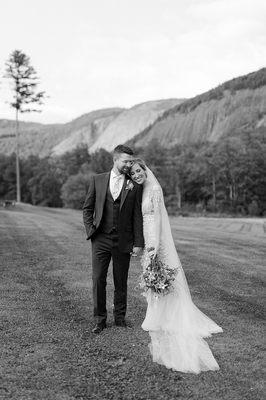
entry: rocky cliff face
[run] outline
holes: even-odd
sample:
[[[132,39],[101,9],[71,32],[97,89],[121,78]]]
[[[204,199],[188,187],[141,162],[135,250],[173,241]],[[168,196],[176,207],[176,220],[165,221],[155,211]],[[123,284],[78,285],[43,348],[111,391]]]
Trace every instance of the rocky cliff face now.
[[[53,155],[61,155],[76,148],[79,144],[86,144],[91,153],[101,147],[111,151],[118,143],[124,143],[132,138],[152,123],[167,110],[179,104],[182,100],[173,99],[165,100],[153,101],[137,105],[129,109],[114,108],[94,111],[84,115],[66,124],[48,125],[20,122],[20,153],[22,157],[27,157],[32,154],[42,157]],[[0,120],[0,153],[11,154],[15,149],[15,140],[14,135],[15,129],[15,125],[14,121]]]
[[[266,126],[266,67],[253,73],[230,80],[214,89],[188,100],[173,99],[152,101],[137,105],[129,109],[114,108],[94,111],[84,115],[66,124],[46,125],[31,123],[20,123],[20,152],[22,157],[26,157],[31,154],[35,154],[41,157],[52,155],[60,155],[75,148],[80,144],[85,143],[91,152],[101,148],[111,151],[119,143],[133,144],[139,147],[146,146],[152,139],[156,139],[165,147],[171,147],[177,144],[208,141],[216,141],[223,136],[240,133],[245,129]],[[15,142],[14,137],[15,125],[14,121],[0,120],[0,153],[9,154],[15,150]]]
[[[215,141],[224,136],[243,131],[244,128],[251,127],[266,126],[266,68],[255,73],[230,81],[211,91],[187,101],[167,112],[150,127],[134,138],[131,142],[138,147],[147,145],[151,140],[156,138],[164,147],[171,147],[176,144],[209,141]]]
[[[160,116],[166,111],[179,104],[184,101],[179,99],[170,99],[166,100],[161,100],[148,102],[137,105],[127,110],[125,110],[116,117],[107,127],[103,133],[90,148],[90,153],[100,148],[104,148],[107,150],[113,150],[116,145],[127,142],[144,129],[150,125]]]
[[[232,94],[228,92],[224,93],[223,99],[217,100],[212,100],[201,104],[195,109],[188,113],[177,112],[155,123],[153,127],[142,135],[135,139],[135,145],[139,147],[147,145],[152,139],[157,138],[162,145],[166,147],[170,147],[176,144],[207,141],[217,141],[221,136],[229,134],[237,130],[239,131],[246,126],[255,126],[266,125],[266,86],[255,90],[242,90]]]
[[[90,119],[86,119],[75,125],[76,125],[74,130],[72,126],[66,138],[53,147],[51,153],[53,155],[61,155],[68,151],[75,149],[78,145],[82,144],[86,144],[90,148],[101,136],[111,122],[116,119],[119,114],[124,110],[121,109],[114,109],[104,113],[102,111],[94,112]]]

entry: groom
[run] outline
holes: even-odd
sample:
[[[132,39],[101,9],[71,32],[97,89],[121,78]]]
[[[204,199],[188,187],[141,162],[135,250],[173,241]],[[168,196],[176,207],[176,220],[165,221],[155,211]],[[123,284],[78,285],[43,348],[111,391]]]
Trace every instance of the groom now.
[[[130,253],[137,256],[144,246],[141,205],[142,195],[142,186],[133,183],[126,175],[129,171],[133,158],[133,152],[128,146],[118,145],[113,151],[113,169],[109,172],[92,176],[83,208],[83,218],[88,240],[91,239],[92,249],[92,267],[93,293],[95,325],[92,332],[99,333],[106,327],[107,312],[106,307],[106,283],[108,268],[111,258],[113,263],[114,299],[114,319],[116,325],[126,327],[125,317],[127,305],[127,282],[130,257]]]

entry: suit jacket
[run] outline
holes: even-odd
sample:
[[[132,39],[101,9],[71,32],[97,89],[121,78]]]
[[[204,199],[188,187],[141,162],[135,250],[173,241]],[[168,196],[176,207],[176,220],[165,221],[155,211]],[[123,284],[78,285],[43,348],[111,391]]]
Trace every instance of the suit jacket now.
[[[121,252],[131,252],[133,247],[133,246],[144,247],[143,228],[143,221],[141,208],[142,194],[142,186],[132,182],[132,188],[127,188],[129,180],[126,178],[122,187],[120,209],[118,220],[118,246]],[[110,172],[96,175],[91,177],[87,194],[83,207],[83,218],[88,240],[95,236],[100,225],[103,214],[103,210],[110,177]]]

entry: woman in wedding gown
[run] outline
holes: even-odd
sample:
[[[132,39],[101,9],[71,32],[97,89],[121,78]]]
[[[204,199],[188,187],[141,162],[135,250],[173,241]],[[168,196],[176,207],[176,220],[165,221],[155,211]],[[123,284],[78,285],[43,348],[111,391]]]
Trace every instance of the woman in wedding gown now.
[[[145,292],[147,303],[147,310],[145,319],[142,325],[143,330],[149,331],[151,340],[149,347],[154,361],[174,370],[189,373],[197,373],[208,370],[218,370],[219,367],[207,343],[204,339],[214,333],[222,332],[222,328],[200,311],[192,301],[186,278],[175,247],[161,187],[155,176],[142,160],[136,159],[131,168],[131,178],[136,182],[143,185],[142,211],[143,215],[143,226],[145,245],[144,253],[141,261],[144,272],[152,257],[156,256],[160,261],[173,269],[177,269],[173,284],[173,290],[166,295],[157,295],[150,289]]]

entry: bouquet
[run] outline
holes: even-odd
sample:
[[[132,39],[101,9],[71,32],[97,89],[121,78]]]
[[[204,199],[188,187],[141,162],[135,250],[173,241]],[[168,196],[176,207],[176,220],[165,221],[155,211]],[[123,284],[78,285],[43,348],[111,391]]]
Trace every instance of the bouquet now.
[[[150,262],[141,275],[141,279],[140,286],[146,293],[149,289],[157,295],[166,295],[170,293],[173,289],[172,283],[174,280],[178,270],[171,268],[165,264],[159,259],[157,255],[150,258]]]

